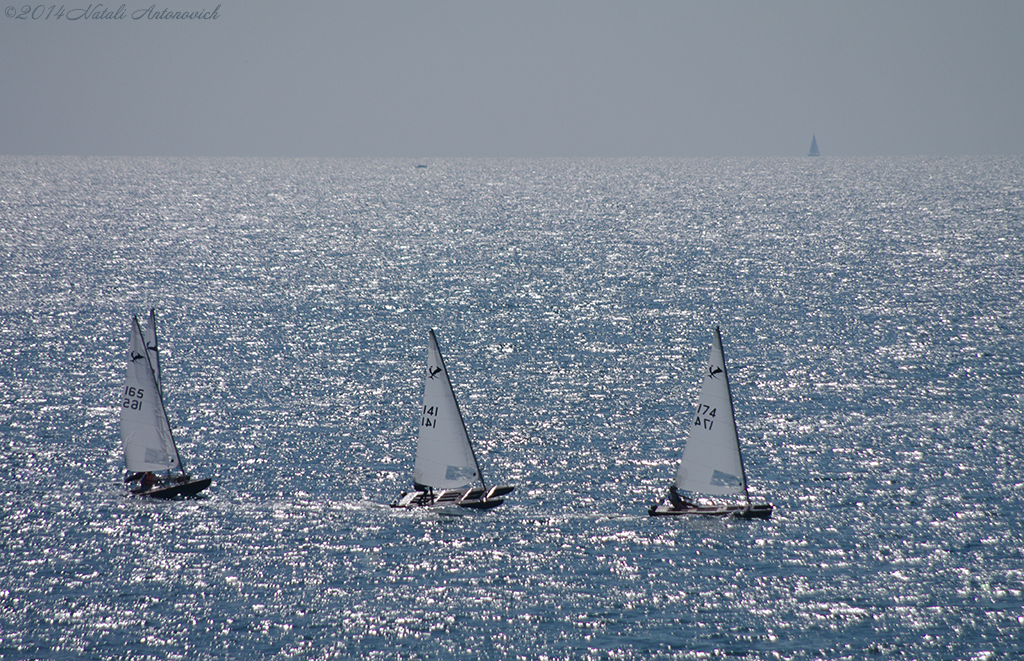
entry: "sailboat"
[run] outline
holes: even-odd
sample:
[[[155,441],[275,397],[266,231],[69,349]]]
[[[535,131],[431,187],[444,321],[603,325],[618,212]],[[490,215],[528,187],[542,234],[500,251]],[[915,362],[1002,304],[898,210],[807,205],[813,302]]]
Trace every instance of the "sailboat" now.
[[[414,491],[402,492],[391,504],[392,508],[455,507],[478,509],[489,509],[504,503],[503,496],[514,490],[514,486],[487,486],[470,440],[434,331],[430,329],[428,341],[427,371],[425,376],[423,402],[419,417],[419,434],[413,474]]]
[[[748,490],[747,479],[740,450],[732,397],[724,356],[720,329],[716,326],[694,418],[673,485],[669,488],[669,494],[648,510],[651,516],[676,515],[731,516],[766,519],[770,518],[774,507],[769,503],[752,504]],[[741,495],[744,501],[736,502]]]
[[[816,141],[816,136],[812,134],[812,141],[808,155],[809,156],[815,157],[820,155],[818,147]]]
[[[148,326],[144,335],[137,317],[133,316],[124,389],[121,398],[121,437],[127,471],[126,484],[138,482],[138,486],[130,489],[131,494],[166,499],[178,496],[193,496],[210,486],[212,480],[208,478],[196,479],[186,473],[172,434],[163,400],[160,380],[159,351],[157,343],[155,311],[151,309]]]

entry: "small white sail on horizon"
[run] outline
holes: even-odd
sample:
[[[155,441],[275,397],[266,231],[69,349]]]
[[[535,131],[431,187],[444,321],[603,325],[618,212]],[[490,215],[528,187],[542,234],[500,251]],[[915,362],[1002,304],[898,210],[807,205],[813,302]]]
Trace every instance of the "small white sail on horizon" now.
[[[438,489],[462,488],[482,478],[468,435],[434,331],[429,330],[427,371],[425,376],[423,402],[420,414],[419,436],[413,475],[414,482],[417,486]]]

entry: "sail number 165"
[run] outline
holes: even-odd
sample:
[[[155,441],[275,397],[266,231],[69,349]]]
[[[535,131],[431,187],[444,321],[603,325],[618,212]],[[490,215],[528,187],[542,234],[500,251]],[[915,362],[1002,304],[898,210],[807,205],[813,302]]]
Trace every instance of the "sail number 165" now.
[[[137,410],[141,408],[144,395],[144,389],[132,387],[125,387],[125,396],[123,402],[123,408],[128,408],[133,410]]]
[[[695,420],[694,426],[703,427],[704,429],[711,430],[713,425],[717,408],[712,408],[705,404],[698,404],[697,416]]]

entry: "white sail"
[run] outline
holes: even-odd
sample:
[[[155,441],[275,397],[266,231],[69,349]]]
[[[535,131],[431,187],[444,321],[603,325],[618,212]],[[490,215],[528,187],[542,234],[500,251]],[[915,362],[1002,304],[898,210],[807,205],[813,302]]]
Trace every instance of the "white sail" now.
[[[121,436],[127,470],[135,472],[148,471],[163,471],[180,468],[181,462],[174,444],[166,414],[144,339],[137,318],[133,317],[125,384],[121,399]]]
[[[420,414],[419,437],[413,475],[416,485],[441,489],[460,488],[482,479],[437,341],[433,330],[429,332],[427,369],[424,390],[423,404]]]
[[[675,484],[678,489],[708,495],[729,495],[746,494],[746,480],[742,463],[731,395],[719,328],[716,327],[696,411],[676,477]]]
[[[151,308],[147,326],[144,330],[144,340],[148,352],[150,363],[153,369],[154,375],[158,388],[162,389],[161,380],[161,370],[156,327],[155,310]]]

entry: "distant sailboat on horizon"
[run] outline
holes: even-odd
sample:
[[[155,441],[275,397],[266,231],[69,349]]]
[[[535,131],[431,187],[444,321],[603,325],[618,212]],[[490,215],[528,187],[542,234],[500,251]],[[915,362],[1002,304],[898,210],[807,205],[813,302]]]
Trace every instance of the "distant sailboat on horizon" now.
[[[808,155],[809,156],[816,157],[820,155],[818,147],[816,141],[816,136],[812,133],[812,141]]]

